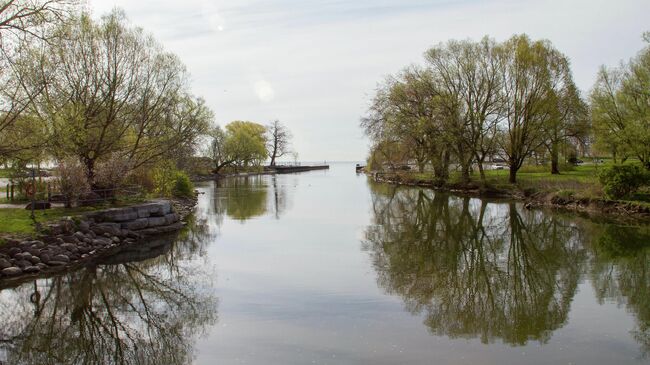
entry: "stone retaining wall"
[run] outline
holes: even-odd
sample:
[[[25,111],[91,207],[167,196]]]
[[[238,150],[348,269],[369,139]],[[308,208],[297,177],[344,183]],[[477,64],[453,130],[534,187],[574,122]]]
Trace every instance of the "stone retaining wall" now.
[[[0,248],[0,282],[27,275],[35,275],[64,269],[99,256],[108,250],[121,245],[132,245],[149,237],[179,231],[184,225],[170,202],[161,200],[135,206],[111,209],[89,213],[75,219],[66,219],[46,227],[47,234],[37,240],[10,240]]]

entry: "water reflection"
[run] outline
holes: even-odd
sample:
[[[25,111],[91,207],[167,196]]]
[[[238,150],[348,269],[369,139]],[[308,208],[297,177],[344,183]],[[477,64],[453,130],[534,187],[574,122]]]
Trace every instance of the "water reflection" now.
[[[223,221],[223,213],[235,220],[244,221],[256,217],[264,215],[267,210],[267,185],[266,187],[264,176],[250,176],[246,177],[235,177],[217,180],[216,183],[217,188],[216,192],[216,196],[213,200],[214,210],[220,221]]]
[[[291,206],[290,194],[287,185],[280,182],[278,176],[246,176],[244,177],[230,177],[216,181],[216,194],[213,200],[213,210],[216,214],[217,224],[222,225],[224,214],[232,219],[243,222],[253,218],[262,216],[268,213],[278,220]]]
[[[379,284],[387,293],[401,295],[408,310],[414,314],[424,314],[424,322],[433,334],[464,338],[480,338],[485,344],[498,339],[513,345],[524,345],[530,340],[547,342],[553,331],[566,323],[570,305],[580,278],[580,265],[587,260],[579,230],[569,222],[553,215],[519,210],[516,204],[493,205],[483,201],[466,198],[455,198],[421,189],[399,189],[373,184],[372,193],[374,224],[367,229],[364,248],[371,253]]]
[[[195,257],[203,251],[202,240],[192,240],[201,236],[200,229],[187,232],[174,244],[175,237],[153,241],[121,253],[95,265],[64,276],[41,280],[0,293],[0,358],[10,364],[185,364],[192,363],[194,341],[205,329],[216,322],[217,300],[209,289],[212,278],[193,263]]]
[[[650,228],[646,227],[638,228],[607,225],[594,241],[594,258],[591,273],[591,277],[599,302],[612,299],[627,307],[628,311],[634,314],[636,321],[636,327],[631,332],[635,339],[641,346],[644,357],[650,356]]]

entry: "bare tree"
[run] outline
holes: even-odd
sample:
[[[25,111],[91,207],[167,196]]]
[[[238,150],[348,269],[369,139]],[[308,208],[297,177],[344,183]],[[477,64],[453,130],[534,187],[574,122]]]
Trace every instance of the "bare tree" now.
[[[276,166],[276,159],[277,159],[291,153],[291,145],[292,133],[278,120],[276,120],[267,127],[267,145],[268,155],[271,160],[270,162],[270,166]]]

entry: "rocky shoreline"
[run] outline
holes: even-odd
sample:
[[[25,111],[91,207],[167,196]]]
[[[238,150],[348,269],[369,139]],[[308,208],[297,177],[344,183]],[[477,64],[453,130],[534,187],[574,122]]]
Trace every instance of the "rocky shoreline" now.
[[[568,196],[561,196],[555,193],[498,189],[471,184],[467,185],[441,185],[429,180],[421,180],[395,175],[384,175],[368,173],[367,175],[376,182],[398,185],[424,187],[444,192],[460,195],[484,198],[512,199],[522,201],[527,209],[544,208],[583,214],[595,217],[602,217],[622,221],[645,221],[650,220],[650,208],[630,202],[624,202],[601,199],[591,199]]]
[[[44,233],[37,239],[7,239],[5,244],[0,247],[0,287],[4,287],[16,282],[22,282],[27,278],[45,276],[79,267],[93,260],[106,255],[123,246],[136,245],[156,237],[177,232],[185,226],[184,220],[192,212],[197,201],[196,197],[188,199],[162,200],[121,208],[115,208],[87,213],[81,216],[65,219],[48,225],[43,228]]]

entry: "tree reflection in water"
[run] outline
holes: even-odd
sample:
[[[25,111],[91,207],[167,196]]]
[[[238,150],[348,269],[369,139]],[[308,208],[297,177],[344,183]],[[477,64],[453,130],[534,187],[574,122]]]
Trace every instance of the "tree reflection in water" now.
[[[599,301],[604,303],[605,299],[615,300],[621,305],[625,305],[629,311],[636,316],[636,327],[632,331],[632,335],[641,346],[644,357],[650,356],[650,227],[623,227],[611,225],[607,225],[597,235],[593,245],[594,257],[591,273],[591,278]]]
[[[530,340],[546,342],[554,330],[564,325],[580,276],[580,267],[586,258],[577,227],[557,217],[537,212],[520,211],[515,204],[490,205],[483,201],[466,198],[455,198],[421,189],[390,188],[384,185],[373,185],[372,195],[375,224],[367,229],[364,248],[370,252],[377,272],[379,285],[389,293],[401,295],[410,313],[425,315],[425,323],[432,333],[451,337],[473,338],[478,337],[485,343],[499,339],[512,345],[524,345]]]
[[[218,225],[222,224],[224,215],[243,222],[252,218],[262,216],[267,213],[271,213],[275,219],[280,219],[281,215],[287,211],[290,207],[290,195],[286,185],[288,178],[280,181],[277,176],[247,176],[245,177],[229,177],[217,181],[216,197],[213,201],[213,210],[215,213]],[[294,179],[293,183],[297,183]]]
[[[201,239],[202,229],[199,224],[196,229],[184,233],[180,240],[174,244],[175,236],[135,247],[131,252],[123,252],[95,266],[82,269],[64,276],[42,280],[0,293],[0,346],[4,351],[7,363],[14,364],[190,364],[193,356],[193,344],[199,334],[216,321],[217,301],[210,289],[212,277],[201,270],[196,263],[196,256],[203,251],[206,239]]]
[[[216,197],[213,201],[216,214],[221,217],[225,214],[234,220],[245,221],[252,218],[264,215],[267,210],[267,192],[268,188],[265,183],[264,176],[248,176],[246,177],[233,177],[222,179],[216,181],[217,186]]]

